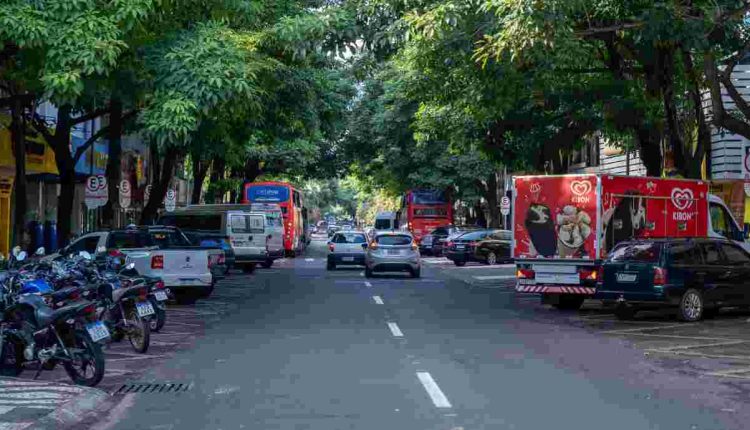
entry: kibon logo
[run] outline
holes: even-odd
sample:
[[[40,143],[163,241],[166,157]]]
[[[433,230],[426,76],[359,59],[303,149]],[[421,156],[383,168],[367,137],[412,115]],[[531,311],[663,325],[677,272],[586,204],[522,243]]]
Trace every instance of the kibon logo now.
[[[572,201],[575,203],[588,203],[590,199],[589,194],[592,189],[591,181],[577,180],[570,183],[570,189],[573,194]]]
[[[694,213],[692,212],[684,212],[692,207],[694,200],[694,195],[691,189],[687,189],[674,188],[671,193],[671,200],[677,211],[673,212],[673,220],[680,221],[688,221],[692,220]]]

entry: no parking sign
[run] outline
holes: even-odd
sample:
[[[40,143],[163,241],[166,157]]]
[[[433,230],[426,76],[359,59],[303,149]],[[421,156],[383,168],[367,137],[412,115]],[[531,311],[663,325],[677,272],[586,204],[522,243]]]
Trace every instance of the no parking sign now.
[[[94,175],[88,177],[86,181],[85,194],[85,203],[88,209],[95,209],[105,205],[108,200],[108,189],[106,177],[102,175]]]

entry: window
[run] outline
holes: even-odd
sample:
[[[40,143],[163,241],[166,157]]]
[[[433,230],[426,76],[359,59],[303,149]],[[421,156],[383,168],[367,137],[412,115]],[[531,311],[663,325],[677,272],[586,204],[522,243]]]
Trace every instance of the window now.
[[[722,206],[715,204],[710,204],[710,213],[712,229],[723,236],[728,238],[729,228],[729,221],[726,212]]]
[[[481,240],[485,238],[490,233],[487,231],[472,231],[474,232],[469,232],[462,235],[457,238],[457,239],[462,240]]]
[[[702,251],[705,264],[722,264],[722,259],[718,243],[710,242],[705,243],[701,244]]]
[[[693,242],[685,242],[671,245],[669,249],[669,253],[672,263],[678,265],[689,265],[702,264],[700,254],[696,244]]]
[[[265,217],[260,216],[240,215],[230,215],[230,228],[233,233],[264,233],[264,229]]]
[[[435,235],[447,235],[448,233],[448,229],[445,227],[437,227],[439,228],[435,228],[430,234]]]
[[[662,248],[662,244],[654,242],[642,243],[644,242],[638,242],[636,243],[628,243],[616,247],[610,254],[608,260],[613,261],[650,262],[658,262]]]
[[[181,232],[173,231],[168,231],[150,231],[149,233],[154,244],[162,248],[190,246],[190,243],[184,236]]]
[[[334,236],[333,241],[334,243],[343,244],[359,244],[366,243],[366,238],[364,234],[356,233],[338,233]]]
[[[378,229],[391,229],[391,220],[389,219],[377,219],[375,222],[375,228]]]
[[[392,246],[397,246],[410,245],[412,242],[412,237],[405,235],[382,235],[376,237],[377,243],[381,245]]]
[[[509,231],[495,231],[491,236],[492,239],[495,240],[509,241],[512,240],[512,233]]]
[[[92,254],[96,253],[100,237],[97,235],[84,237],[75,242],[71,245],[67,251],[71,253],[78,253],[82,251],[86,251]]]
[[[445,192],[441,191],[436,191],[423,190],[419,191],[412,191],[412,203],[417,205],[422,204],[436,204],[447,203]]]
[[[443,207],[428,207],[426,208],[414,208],[413,211],[414,216],[418,218],[443,217],[447,217],[447,209]]]
[[[163,216],[160,220],[160,224],[164,225],[177,227],[183,230],[220,231],[222,228],[222,219],[221,214],[189,214],[169,215]]]
[[[107,247],[111,249],[117,249],[140,248],[155,246],[149,235],[144,231],[120,231],[118,232],[114,232],[109,235]]]
[[[730,244],[723,244],[722,248],[728,265],[737,266],[744,266],[750,264],[750,255],[738,246]]]

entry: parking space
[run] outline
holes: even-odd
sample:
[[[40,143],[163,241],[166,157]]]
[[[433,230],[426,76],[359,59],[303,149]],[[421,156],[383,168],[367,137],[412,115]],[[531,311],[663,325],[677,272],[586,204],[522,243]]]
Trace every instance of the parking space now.
[[[104,379],[97,387],[107,392],[114,392],[124,384],[137,381],[145,371],[170,358],[180,351],[191,347],[196,339],[200,338],[212,324],[219,321],[237,305],[232,302],[247,296],[249,290],[264,285],[263,282],[248,282],[255,276],[245,275],[236,270],[227,279],[220,281],[211,297],[199,301],[195,304],[186,306],[168,303],[167,322],[160,332],[151,334],[150,347],[145,355],[134,352],[128,340],[124,339],[120,342],[112,342],[105,346],[106,368]],[[54,370],[42,372],[37,380],[43,381],[69,383],[70,380],[61,365]],[[21,379],[33,379],[35,372],[35,368],[28,368],[21,375]],[[258,270],[258,274],[263,277],[271,272]]]
[[[750,312],[737,309],[722,310],[716,317],[696,323],[682,323],[668,312],[642,312],[634,320],[626,321],[618,320],[609,309],[603,308],[598,301],[588,300],[578,312],[562,312],[549,306],[542,305],[538,295],[515,293],[515,280],[499,278],[507,275],[508,269],[490,269],[478,276],[461,274],[451,269],[446,268],[452,277],[465,281],[472,288],[493,288],[492,294],[512,294],[515,306],[525,312],[532,312],[535,320],[553,324],[563,324],[582,328],[591,332],[620,339],[643,352],[644,356],[663,366],[700,377],[711,377],[718,378],[744,392],[750,389]],[[489,278],[492,272],[499,280]]]

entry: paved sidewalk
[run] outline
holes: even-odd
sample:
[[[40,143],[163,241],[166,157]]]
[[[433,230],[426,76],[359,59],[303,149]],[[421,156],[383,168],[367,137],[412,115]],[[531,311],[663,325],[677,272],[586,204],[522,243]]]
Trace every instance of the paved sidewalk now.
[[[104,403],[109,397],[105,392],[96,389],[65,384],[50,383],[9,378],[1,378],[0,383],[0,430],[43,429],[64,429],[76,424],[86,417],[88,413],[94,411]]]

